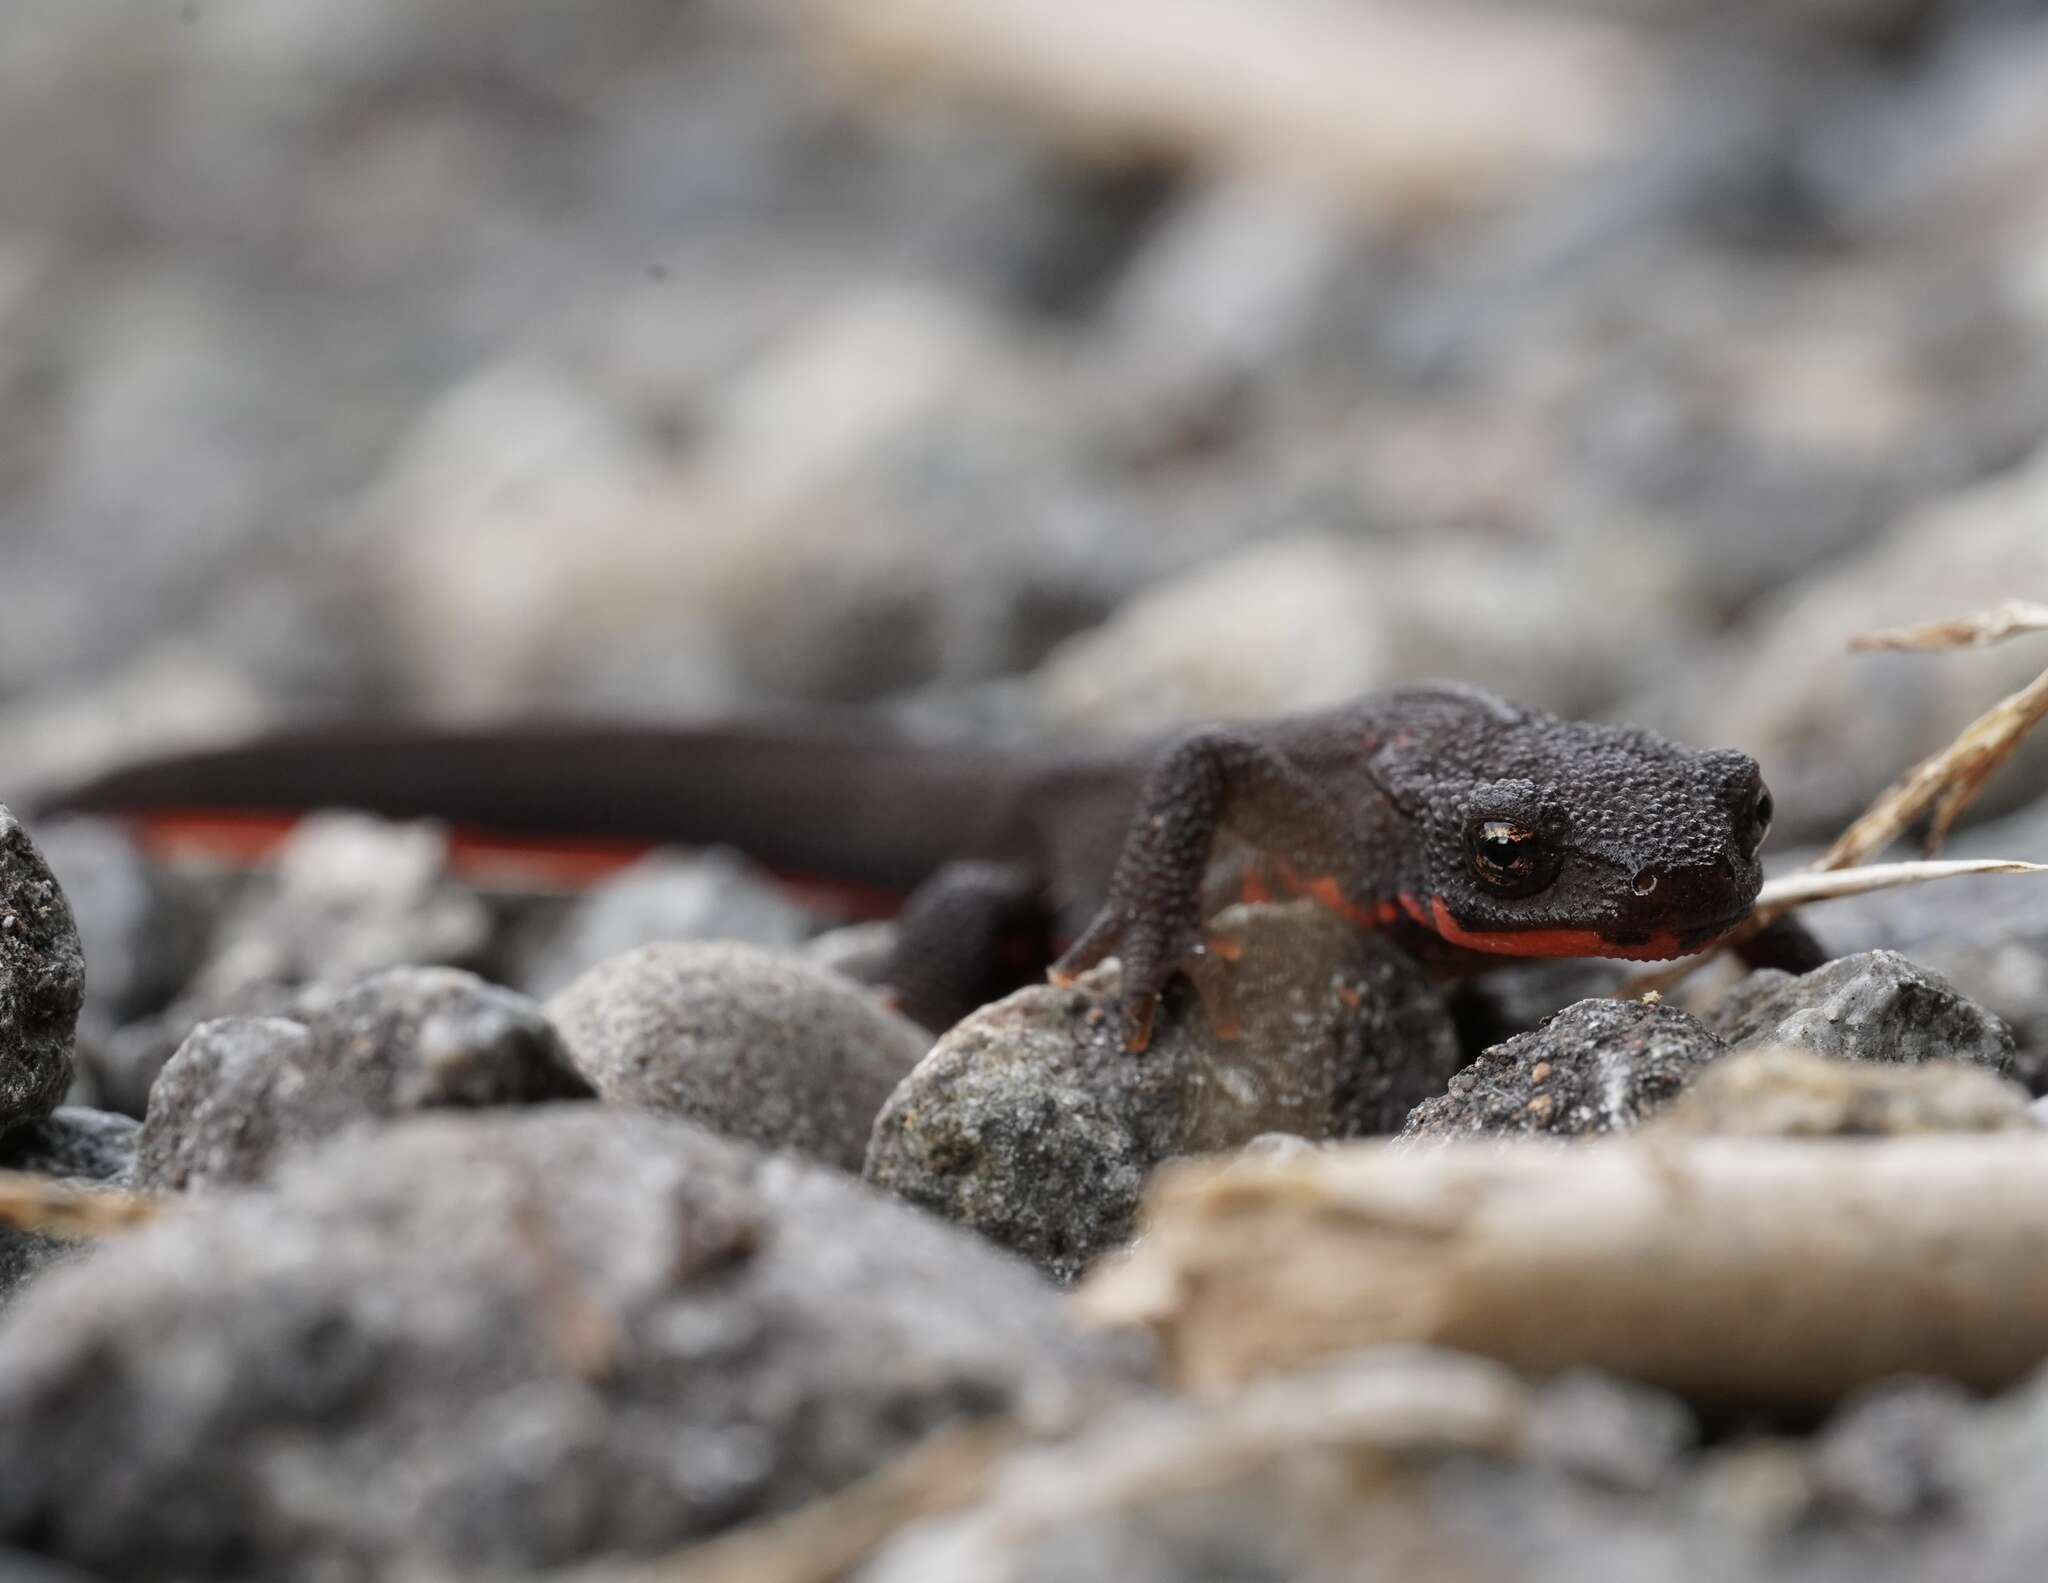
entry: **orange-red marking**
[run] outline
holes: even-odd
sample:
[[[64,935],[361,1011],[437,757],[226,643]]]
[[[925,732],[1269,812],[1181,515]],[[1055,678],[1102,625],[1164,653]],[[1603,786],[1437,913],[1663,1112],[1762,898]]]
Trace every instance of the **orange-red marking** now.
[[[1378,922],[1377,914],[1371,909],[1359,907],[1344,895],[1334,876],[1322,875],[1311,878],[1303,888],[1303,893],[1323,907],[1361,928],[1374,928]]]
[[[1533,957],[1595,956],[1639,960],[1665,960],[1704,947],[1682,947],[1675,932],[1663,931],[1633,945],[1619,945],[1610,942],[1591,929],[1549,929],[1486,931],[1465,929],[1451,914],[1442,896],[1432,897],[1427,907],[1416,897],[1403,894],[1400,902],[1412,919],[1449,942],[1480,952]]]
[[[611,877],[655,850],[659,844],[643,840],[603,838],[516,837],[464,827],[449,828],[449,868],[462,879],[482,886],[545,892],[578,891]],[[195,862],[256,869],[270,863],[300,822],[300,815],[182,810],[133,815],[127,823],[138,842],[153,859],[170,864]],[[772,879],[793,899],[831,913],[860,918],[888,918],[900,910],[902,895],[884,888],[791,871],[770,870]]]

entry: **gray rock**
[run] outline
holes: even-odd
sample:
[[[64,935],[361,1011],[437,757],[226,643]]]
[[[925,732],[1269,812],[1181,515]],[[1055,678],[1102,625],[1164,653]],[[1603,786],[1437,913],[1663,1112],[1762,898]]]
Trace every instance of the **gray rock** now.
[[[686,1117],[719,1133],[770,1147],[787,1147],[850,1170],[858,1170],[876,1111],[929,1046],[929,1036],[851,983],[801,961],[746,945],[717,942],[672,942],[644,946],[590,970],[546,1004],[575,1064],[604,1100]]]
[[[0,1169],[124,1185],[135,1169],[140,1125],[132,1118],[91,1108],[61,1105],[47,1117],[12,1131],[0,1144]]]
[[[207,932],[196,899],[171,883],[119,826],[96,819],[61,818],[38,828],[37,839],[45,859],[70,903],[90,969],[83,1012],[99,1026],[113,1028],[160,1010],[175,996],[198,966]]]
[[[1652,1125],[1657,1131],[1701,1135],[1790,1136],[1893,1136],[1936,1131],[2036,1130],[2037,1126],[2026,1089],[1977,1065],[1935,1060],[1914,1066],[1833,1059],[1795,1048],[1768,1046],[1736,1050],[1707,1069]]]
[[[32,1231],[9,1228],[0,1230],[0,1311],[4,1309],[45,1272],[80,1255],[83,1250],[79,1245]]]
[[[538,999],[553,995],[593,966],[645,944],[681,940],[734,940],[773,950],[794,949],[815,932],[817,920],[772,884],[765,872],[735,852],[719,849],[696,853],[656,852],[580,897],[556,930],[534,953],[521,985]]]
[[[1958,1449],[1978,1412],[1968,1392],[1956,1384],[1930,1379],[1909,1379],[1888,1383],[1844,1405],[1823,1429],[1811,1451],[1817,1497],[1843,1514],[1869,1521],[1896,1523],[1915,1518],[1938,1518],[1967,1500],[1969,1479]]]
[[[1534,1385],[1454,1354],[1362,1354],[1306,1375],[1259,1382],[1231,1393],[1118,1408],[1061,1443],[1017,1451],[997,1466],[988,1498],[963,1512],[905,1527],[855,1577],[856,1583],[1212,1583],[1309,1578],[1381,1583],[1434,1575],[1481,1583],[1903,1583],[2016,1583],[2038,1576],[2047,1483],[2039,1454],[2048,1389],[2038,1380],[1986,1406],[1944,1381],[1895,1381],[1848,1405],[1810,1439],[1741,1435],[1702,1450],[1680,1403],[1594,1375]]]
[[[432,823],[397,824],[356,814],[331,813],[304,819],[278,854],[274,870],[224,918],[213,953],[192,986],[200,1002],[225,1000],[260,985],[345,984],[386,968],[407,965],[467,966],[481,958],[491,942],[492,918],[479,897],[450,877],[447,833]]]
[[[1230,908],[1211,927],[1241,949],[1229,976],[1230,1007],[1206,1008],[1187,984],[1176,984],[1163,999],[1151,1044],[1140,1056],[1125,1051],[1108,1011],[1121,991],[1120,970],[1108,963],[1069,988],[1032,987],[973,1015],[945,1035],[878,1116],[866,1163],[867,1179],[1024,1255],[1063,1281],[1128,1237],[1144,1177],[1159,1162],[1179,1154],[1235,1148],[1271,1131],[1324,1140],[1391,1130],[1421,1096],[1438,1091],[1458,1060],[1454,1033],[1440,997],[1403,953],[1313,906]],[[1236,1018],[1238,1036],[1218,1037],[1215,1012]]]
[[[61,1178],[124,1185],[133,1177],[138,1127],[133,1119],[72,1106],[60,1106],[48,1116],[17,1128],[0,1141],[0,1170],[30,1172]],[[28,1282],[52,1266],[79,1256],[85,1249],[81,1243],[13,1227],[0,1227],[0,1307],[8,1303]]]
[[[835,928],[819,934],[806,943],[802,951],[804,959],[819,967],[868,986],[882,985],[894,959],[899,933],[893,921],[875,920]]]
[[[424,1109],[522,1104],[588,1097],[592,1089],[573,1068],[553,1027],[529,999],[458,970],[411,967],[371,976],[302,1022],[278,1018],[225,1019],[204,1023],[186,1040],[153,1087],[139,1145],[139,1180],[148,1187],[170,1190],[262,1180],[282,1152],[325,1139],[348,1128]]]
[[[138,1117],[146,1112],[151,1084],[188,1035],[203,1022],[232,1017],[307,1015],[338,995],[340,987],[390,968],[413,965],[470,966],[482,962],[493,940],[494,919],[479,897],[450,874],[447,834],[433,823],[396,824],[356,814],[331,813],[304,819],[278,855],[274,868],[238,892],[216,923],[208,957],[185,993],[161,1013],[128,1025],[94,1046],[100,1102]]]
[[[81,1043],[81,1058],[88,1063],[97,1104],[139,1120],[146,1114],[151,1090],[166,1065],[199,1025],[228,1018],[300,1018],[312,1015],[336,993],[331,986],[258,983],[229,994],[182,998],[159,1014],[129,1024],[102,1038]]]
[[[1961,993],[1996,1015],[2012,1029],[2016,1041],[2015,1074],[2036,1094],[2048,1092],[2048,886],[2027,877],[1977,876],[1847,898],[1810,911],[1810,923],[1833,956],[1884,948],[1897,950],[1949,980]],[[2036,803],[2023,812],[1965,830],[1945,847],[1942,856],[2038,859],[2048,856],[2048,804]]]
[[[1143,1349],[1075,1331],[1055,1293],[1023,1265],[822,1168],[736,1145],[669,1118],[585,1106],[512,1114],[418,1118],[287,1165],[270,1192],[215,1196],[36,1286],[0,1328],[0,1539],[28,1539],[52,1558],[133,1578],[311,1578],[523,1571],[664,1550],[746,1518],[789,1509],[879,1467],[942,1424],[999,1412],[1054,1426],[1143,1377]]]
[[[1021,1450],[997,1467],[988,1499],[967,1511],[909,1527],[854,1576],[858,1583],[1236,1583],[1337,1578],[1375,1583],[1417,1575],[1495,1580],[1517,1575],[1485,1565],[1486,1551],[1516,1549],[1517,1529],[1500,1529],[1466,1555],[1446,1529],[1471,1463],[1483,1464],[1493,1478],[1587,1504],[1669,1481],[1694,1436],[1689,1416],[1677,1401],[1588,1374],[1538,1388],[1490,1362],[1424,1348],[1359,1352],[1324,1368],[1196,1397],[1134,1404],[1103,1416],[1067,1442]]]
[[[1975,1062],[2004,1075],[2012,1070],[2015,1045],[2012,1033],[1999,1018],[1962,996],[1946,979],[1892,951],[1880,950],[1838,959],[1798,978],[1774,969],[1758,970],[1732,988],[1708,1014],[1709,1026],[1734,1049],[1786,1044],[1832,1058],[1912,1063],[1936,1060]]]
[[[1440,1141],[1477,1135],[1573,1137],[1629,1129],[1670,1103],[1705,1066],[1724,1054],[1721,1042],[1694,1018],[1670,1006],[1611,1000],[1585,1000],[1563,1009],[1537,1029],[1495,1046],[1449,1080],[1448,1092],[1420,1103],[1408,1117],[1402,1139]]]
[[[49,1115],[62,1101],[72,1079],[74,1033],[83,1000],[85,967],[81,944],[66,898],[20,820],[0,805],[0,1133]]]

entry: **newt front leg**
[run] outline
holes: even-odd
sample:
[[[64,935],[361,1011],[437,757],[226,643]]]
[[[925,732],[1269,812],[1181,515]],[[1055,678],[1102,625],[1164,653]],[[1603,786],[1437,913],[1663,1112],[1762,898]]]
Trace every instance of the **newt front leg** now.
[[[1127,838],[1109,883],[1106,903],[1089,927],[1052,968],[1053,982],[1066,983],[1112,954],[1121,960],[1124,978],[1123,1017],[1126,1048],[1139,1052],[1149,1045],[1157,999],[1175,972],[1192,959],[1201,943],[1204,883],[1218,833],[1226,828],[1266,854],[1301,872],[1330,873],[1348,859],[1343,815],[1333,799],[1284,753],[1252,736],[1213,727],[1180,739],[1158,760],[1144,782]]]

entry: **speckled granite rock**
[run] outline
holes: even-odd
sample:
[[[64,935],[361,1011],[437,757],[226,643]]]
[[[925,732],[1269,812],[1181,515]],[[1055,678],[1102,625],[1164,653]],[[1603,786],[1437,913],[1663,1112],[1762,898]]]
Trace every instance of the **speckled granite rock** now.
[[[1312,906],[1231,908],[1212,927],[1242,948],[1227,976],[1240,1036],[1219,1038],[1211,1013],[1185,982],[1168,989],[1149,1048],[1137,1056],[1124,1050],[1107,1011],[1122,987],[1120,972],[1108,963],[1069,988],[1033,987],[978,1012],[947,1034],[895,1093],[877,1119],[865,1166],[867,1179],[1023,1254],[1063,1281],[1129,1235],[1140,1187],[1149,1169],[1173,1155],[1234,1148],[1268,1132],[1347,1138],[1392,1129],[1421,1096],[1438,1091],[1458,1060],[1454,1033],[1439,995],[1400,951]]]
[[[1720,1041],[1695,1019],[1674,1007],[1616,1000],[1585,1000],[1563,1009],[1536,1029],[1494,1047],[1450,1079],[1448,1092],[1419,1104],[1408,1118],[1402,1139],[1442,1141],[1478,1135],[1572,1137],[1629,1129],[1670,1102],[1704,1067],[1724,1053]]]
[[[166,1067],[153,1088],[139,1143],[139,1179],[144,1186],[167,1190],[258,1181],[268,1175],[279,1156],[350,1128],[430,1108],[472,1108],[590,1097],[591,1088],[572,1068],[556,1032],[532,1001],[457,969],[401,968],[363,980],[302,1022],[280,1018],[222,1019],[200,1025]]]
[[[0,805],[0,1134],[46,1116],[61,1103],[72,1078],[74,1032],[83,1000],[85,967],[82,949],[66,898],[21,821]]]
[[[1973,1062],[2003,1074],[2012,1070],[2015,1043],[2011,1032],[1999,1018],[1962,996],[1946,979],[1892,951],[1880,950],[1838,959],[1797,978],[1774,969],[1758,970],[1733,988],[1708,1014],[1708,1023],[1733,1048],[1789,1045],[1836,1058],[1909,1063],[1946,1059]]]
[[[645,946],[595,967],[547,1002],[547,1013],[560,1030],[574,1063],[604,1100],[679,1115],[725,1135],[768,1146],[789,1148],[850,1170],[858,1170],[873,1119],[892,1089],[929,1048],[929,1036],[850,982],[799,959],[728,942],[672,942]]]
[[[1006,1411],[1049,1425],[1114,1399],[1145,1370],[1144,1349],[1076,1331],[1053,1291],[1023,1265],[822,1168],[738,1146],[670,1118],[575,1106],[514,1114],[419,1117],[291,1163],[268,1192],[211,1197],[34,1286],[0,1327],[0,1542],[28,1540],[55,1559],[138,1579],[354,1578],[519,1572],[660,1551],[758,1514],[788,1509],[875,1469],[941,1424]]]

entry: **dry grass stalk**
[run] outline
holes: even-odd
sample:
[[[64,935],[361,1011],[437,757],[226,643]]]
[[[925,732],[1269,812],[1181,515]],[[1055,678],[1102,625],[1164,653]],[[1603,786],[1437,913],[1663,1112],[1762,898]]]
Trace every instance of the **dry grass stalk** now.
[[[1923,849],[1930,855],[1937,850],[1957,816],[1974,800],[1987,780],[2012,757],[2027,734],[2048,715],[2048,670],[2032,683],[2003,699],[1970,724],[1948,747],[1916,766],[1879,797],[1869,810],[1847,829],[1815,866],[1824,869],[1852,867],[1888,846],[1924,815],[1930,819]]]
[[[1888,847],[1924,816],[1929,821],[1922,848],[1931,857],[1987,781],[2012,758],[2028,734],[2048,716],[2048,671],[1980,715],[1949,746],[1919,763],[1885,790],[1808,870],[1766,884],[1750,920],[1709,951],[1633,978],[1619,993],[1626,999],[1667,992],[1730,947],[1750,940],[1776,918],[1806,902],[1975,873],[2036,873],[2044,866],[2015,859],[1953,864],[1930,862],[1869,865],[1867,859]],[[1925,626],[1868,633],[1852,639],[1852,649],[1942,650],[1986,644],[2030,632],[2048,631],[2048,606],[2016,600],[1989,612]]]
[[[152,1196],[116,1189],[74,1184],[31,1173],[0,1172],[0,1223],[15,1228],[68,1238],[89,1238],[124,1231],[151,1220],[163,1211],[162,1202]]]
[[[1757,899],[1756,910],[1767,922],[1800,905],[1816,901],[1863,894],[1954,877],[1982,874],[2048,872],[2048,864],[2016,860],[1987,859],[1896,862],[1832,870],[1806,869],[1768,881]]]
[[[2048,605],[2015,599],[1986,612],[1949,621],[1869,632],[1852,638],[1848,647],[1857,652],[1884,650],[1939,651],[1990,645],[2015,636],[2048,631]]]
[[[1417,6],[1381,0],[1076,0],[808,0],[819,37],[834,58],[883,97],[907,80],[982,94],[1040,116],[1060,135],[1109,157],[1192,160],[1222,169],[1270,168],[1324,184],[1375,216],[1430,215],[1524,186],[1539,169],[1624,154],[1657,89],[1650,58],[1626,32],[1595,20],[1460,0]]]
[[[1278,1161],[1188,1162],[1155,1177],[1134,1252],[1088,1279],[1075,1301],[1092,1320],[1154,1329],[1183,1388],[1218,1388],[1370,1346],[1421,1343],[1477,1354],[1537,1375],[1594,1366],[1708,1401],[1824,1404],[1892,1374],[1930,1374],[1989,1389],[2019,1381],[2048,1358],[2048,1147],[2031,1132],[1894,1138],[1880,1148],[1777,1138],[1632,1139],[1556,1147],[1463,1145],[1426,1152],[1370,1143]]]

